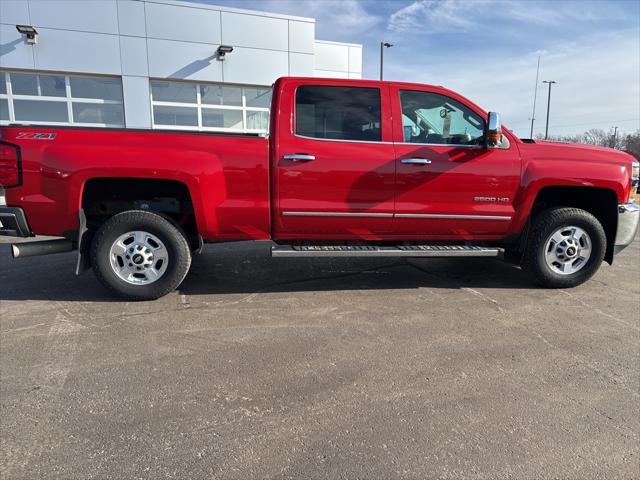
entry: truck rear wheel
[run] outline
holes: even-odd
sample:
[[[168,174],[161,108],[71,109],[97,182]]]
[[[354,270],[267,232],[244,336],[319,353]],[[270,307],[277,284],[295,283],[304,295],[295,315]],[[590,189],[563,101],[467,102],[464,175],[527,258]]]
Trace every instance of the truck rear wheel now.
[[[554,208],[541,213],[534,221],[523,260],[523,268],[534,276],[541,285],[551,288],[569,288],[582,284],[596,273],[604,257],[606,248],[606,237],[602,224],[591,214],[578,208]]]
[[[185,236],[176,226],[158,214],[140,210],[130,210],[113,216],[102,224],[93,238],[91,249],[91,262],[97,278],[112,291],[121,297],[132,300],[146,300],[157,299],[176,289],[184,279],[190,267],[191,257],[189,245]]]

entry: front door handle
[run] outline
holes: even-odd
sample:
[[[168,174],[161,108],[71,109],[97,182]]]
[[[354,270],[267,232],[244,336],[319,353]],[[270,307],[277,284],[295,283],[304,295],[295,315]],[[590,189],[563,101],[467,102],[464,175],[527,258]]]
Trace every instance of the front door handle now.
[[[421,165],[426,165],[431,164],[431,160],[422,158],[404,158],[400,160],[402,164]]]
[[[288,160],[294,162],[306,162],[315,160],[315,156],[314,155],[304,154],[285,154],[283,157],[284,160]]]

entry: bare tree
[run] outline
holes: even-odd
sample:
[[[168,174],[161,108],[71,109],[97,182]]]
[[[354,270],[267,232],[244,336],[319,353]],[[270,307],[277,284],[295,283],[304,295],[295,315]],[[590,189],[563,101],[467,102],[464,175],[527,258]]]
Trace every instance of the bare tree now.
[[[594,128],[580,134],[568,135],[554,135],[549,137],[549,141],[577,143],[609,147],[625,151],[640,159],[640,130],[631,133],[615,135],[613,129],[608,132],[604,130]],[[543,135],[537,135],[536,139],[542,139]]]
[[[621,149],[633,155],[640,160],[640,129],[638,131],[624,135],[621,139],[622,146]]]

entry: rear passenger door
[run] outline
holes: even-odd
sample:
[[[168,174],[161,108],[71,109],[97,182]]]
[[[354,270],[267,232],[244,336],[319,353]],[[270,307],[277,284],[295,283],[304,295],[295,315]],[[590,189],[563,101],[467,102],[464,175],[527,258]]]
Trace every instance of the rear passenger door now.
[[[280,96],[275,136],[272,151],[275,175],[274,182],[275,204],[273,223],[276,238],[309,238],[309,234],[318,239],[376,239],[391,231],[394,207],[395,169],[394,152],[391,136],[389,97],[387,87],[376,83],[355,85],[351,82],[316,80],[310,83],[291,80],[284,81]]]

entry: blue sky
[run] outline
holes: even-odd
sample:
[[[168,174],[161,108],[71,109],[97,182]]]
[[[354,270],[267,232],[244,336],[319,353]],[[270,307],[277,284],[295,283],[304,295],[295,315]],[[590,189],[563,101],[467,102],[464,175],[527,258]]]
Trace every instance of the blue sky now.
[[[533,99],[537,58],[541,54],[540,80],[556,80],[552,93],[550,133],[566,134],[582,132],[590,128],[609,129],[614,126],[625,132],[640,128],[640,2],[636,0],[505,1],[497,0],[198,0],[205,3],[316,18],[316,38],[363,44],[363,78],[377,78],[379,66],[379,42],[383,39],[395,45],[385,53],[385,79],[444,85],[463,94],[487,109],[502,112],[504,123],[522,136],[528,136]],[[539,84],[534,133],[543,132],[546,112],[546,86]]]

